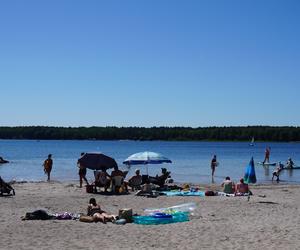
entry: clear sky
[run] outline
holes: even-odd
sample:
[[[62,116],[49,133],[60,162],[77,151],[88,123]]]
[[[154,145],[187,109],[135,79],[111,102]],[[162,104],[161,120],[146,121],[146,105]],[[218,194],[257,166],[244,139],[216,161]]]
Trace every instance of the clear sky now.
[[[0,82],[1,86],[0,111],[0,126],[37,125],[64,126],[189,126],[282,125],[299,126],[300,122],[299,108],[300,102],[300,1],[296,0],[218,0],[177,1],[173,0],[123,0],[117,1],[85,0],[18,0],[2,0],[0,4]]]

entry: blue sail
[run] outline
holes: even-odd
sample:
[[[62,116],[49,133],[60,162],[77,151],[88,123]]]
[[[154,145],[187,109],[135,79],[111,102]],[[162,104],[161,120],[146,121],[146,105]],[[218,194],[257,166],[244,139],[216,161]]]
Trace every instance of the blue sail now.
[[[245,176],[244,174],[244,179],[245,183],[256,183],[257,180],[256,177],[254,163],[253,157],[252,157],[249,163],[246,167]]]

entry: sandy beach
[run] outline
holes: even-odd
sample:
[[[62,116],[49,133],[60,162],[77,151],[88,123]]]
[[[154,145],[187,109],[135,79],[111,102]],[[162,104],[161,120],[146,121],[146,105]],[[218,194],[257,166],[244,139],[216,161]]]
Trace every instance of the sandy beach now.
[[[249,201],[244,197],[172,197],[160,196],[156,198],[137,197],[132,194],[126,195],[113,195],[91,194],[86,193],[84,188],[80,189],[78,183],[42,182],[32,183],[17,183],[13,185],[16,191],[16,196],[8,197],[1,197],[1,216],[0,243],[1,249],[124,249],[264,249],[299,249],[300,245],[299,233],[300,229],[300,217],[299,213],[300,199],[300,185],[263,185],[251,187],[254,194]],[[142,214],[144,208],[154,208],[165,207],[194,201],[198,207],[194,214],[189,222],[161,225],[138,225],[133,223],[124,225],[93,223],[84,223],[77,220],[56,220],[36,221],[30,220],[22,221],[19,217],[38,209],[44,209],[52,213],[60,212],[85,213],[88,201],[91,197],[95,197],[103,209],[116,215],[121,208],[132,208],[134,213]],[[217,189],[217,185],[201,189]]]

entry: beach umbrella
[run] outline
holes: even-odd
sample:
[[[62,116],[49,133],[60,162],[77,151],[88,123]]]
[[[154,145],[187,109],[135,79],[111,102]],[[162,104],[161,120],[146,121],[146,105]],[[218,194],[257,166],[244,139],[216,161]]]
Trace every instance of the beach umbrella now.
[[[244,179],[245,183],[256,183],[257,179],[256,178],[254,162],[253,157],[252,157],[249,163],[246,167],[245,176],[244,174]]]
[[[143,165],[154,164],[171,163],[172,161],[166,157],[159,153],[146,151],[144,152],[142,152],[136,153],[130,156],[124,161],[123,160],[123,164],[129,165]],[[147,168],[147,176],[148,174],[148,166]]]
[[[78,163],[79,163],[83,166],[89,169],[96,170],[105,170],[116,167],[117,165],[116,161],[112,158],[104,154],[95,152],[89,152],[91,153],[86,153],[78,159]]]

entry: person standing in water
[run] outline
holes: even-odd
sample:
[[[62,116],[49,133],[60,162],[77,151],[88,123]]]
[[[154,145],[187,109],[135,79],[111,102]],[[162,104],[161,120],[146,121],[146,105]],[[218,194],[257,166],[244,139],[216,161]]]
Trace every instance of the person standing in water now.
[[[79,162],[78,160],[77,165],[79,169],[79,172],[78,172],[80,180],[80,188],[82,188],[83,179],[85,181],[88,186],[89,184],[86,178],[86,174],[87,172],[86,167],[79,163]],[[84,154],[85,153],[81,153],[81,158]]]
[[[212,173],[212,177],[214,177],[215,168],[216,168],[218,164],[217,161],[217,157],[218,156],[214,155],[211,161],[211,167]]]
[[[45,160],[43,164],[44,168],[45,175],[46,173],[47,175],[47,181],[50,181],[50,174],[52,170],[53,163],[52,156],[53,155],[49,154],[47,159]]]
[[[265,157],[263,163],[264,165],[267,161],[269,164],[270,160],[270,152],[271,148],[269,147],[268,146],[265,150]]]

